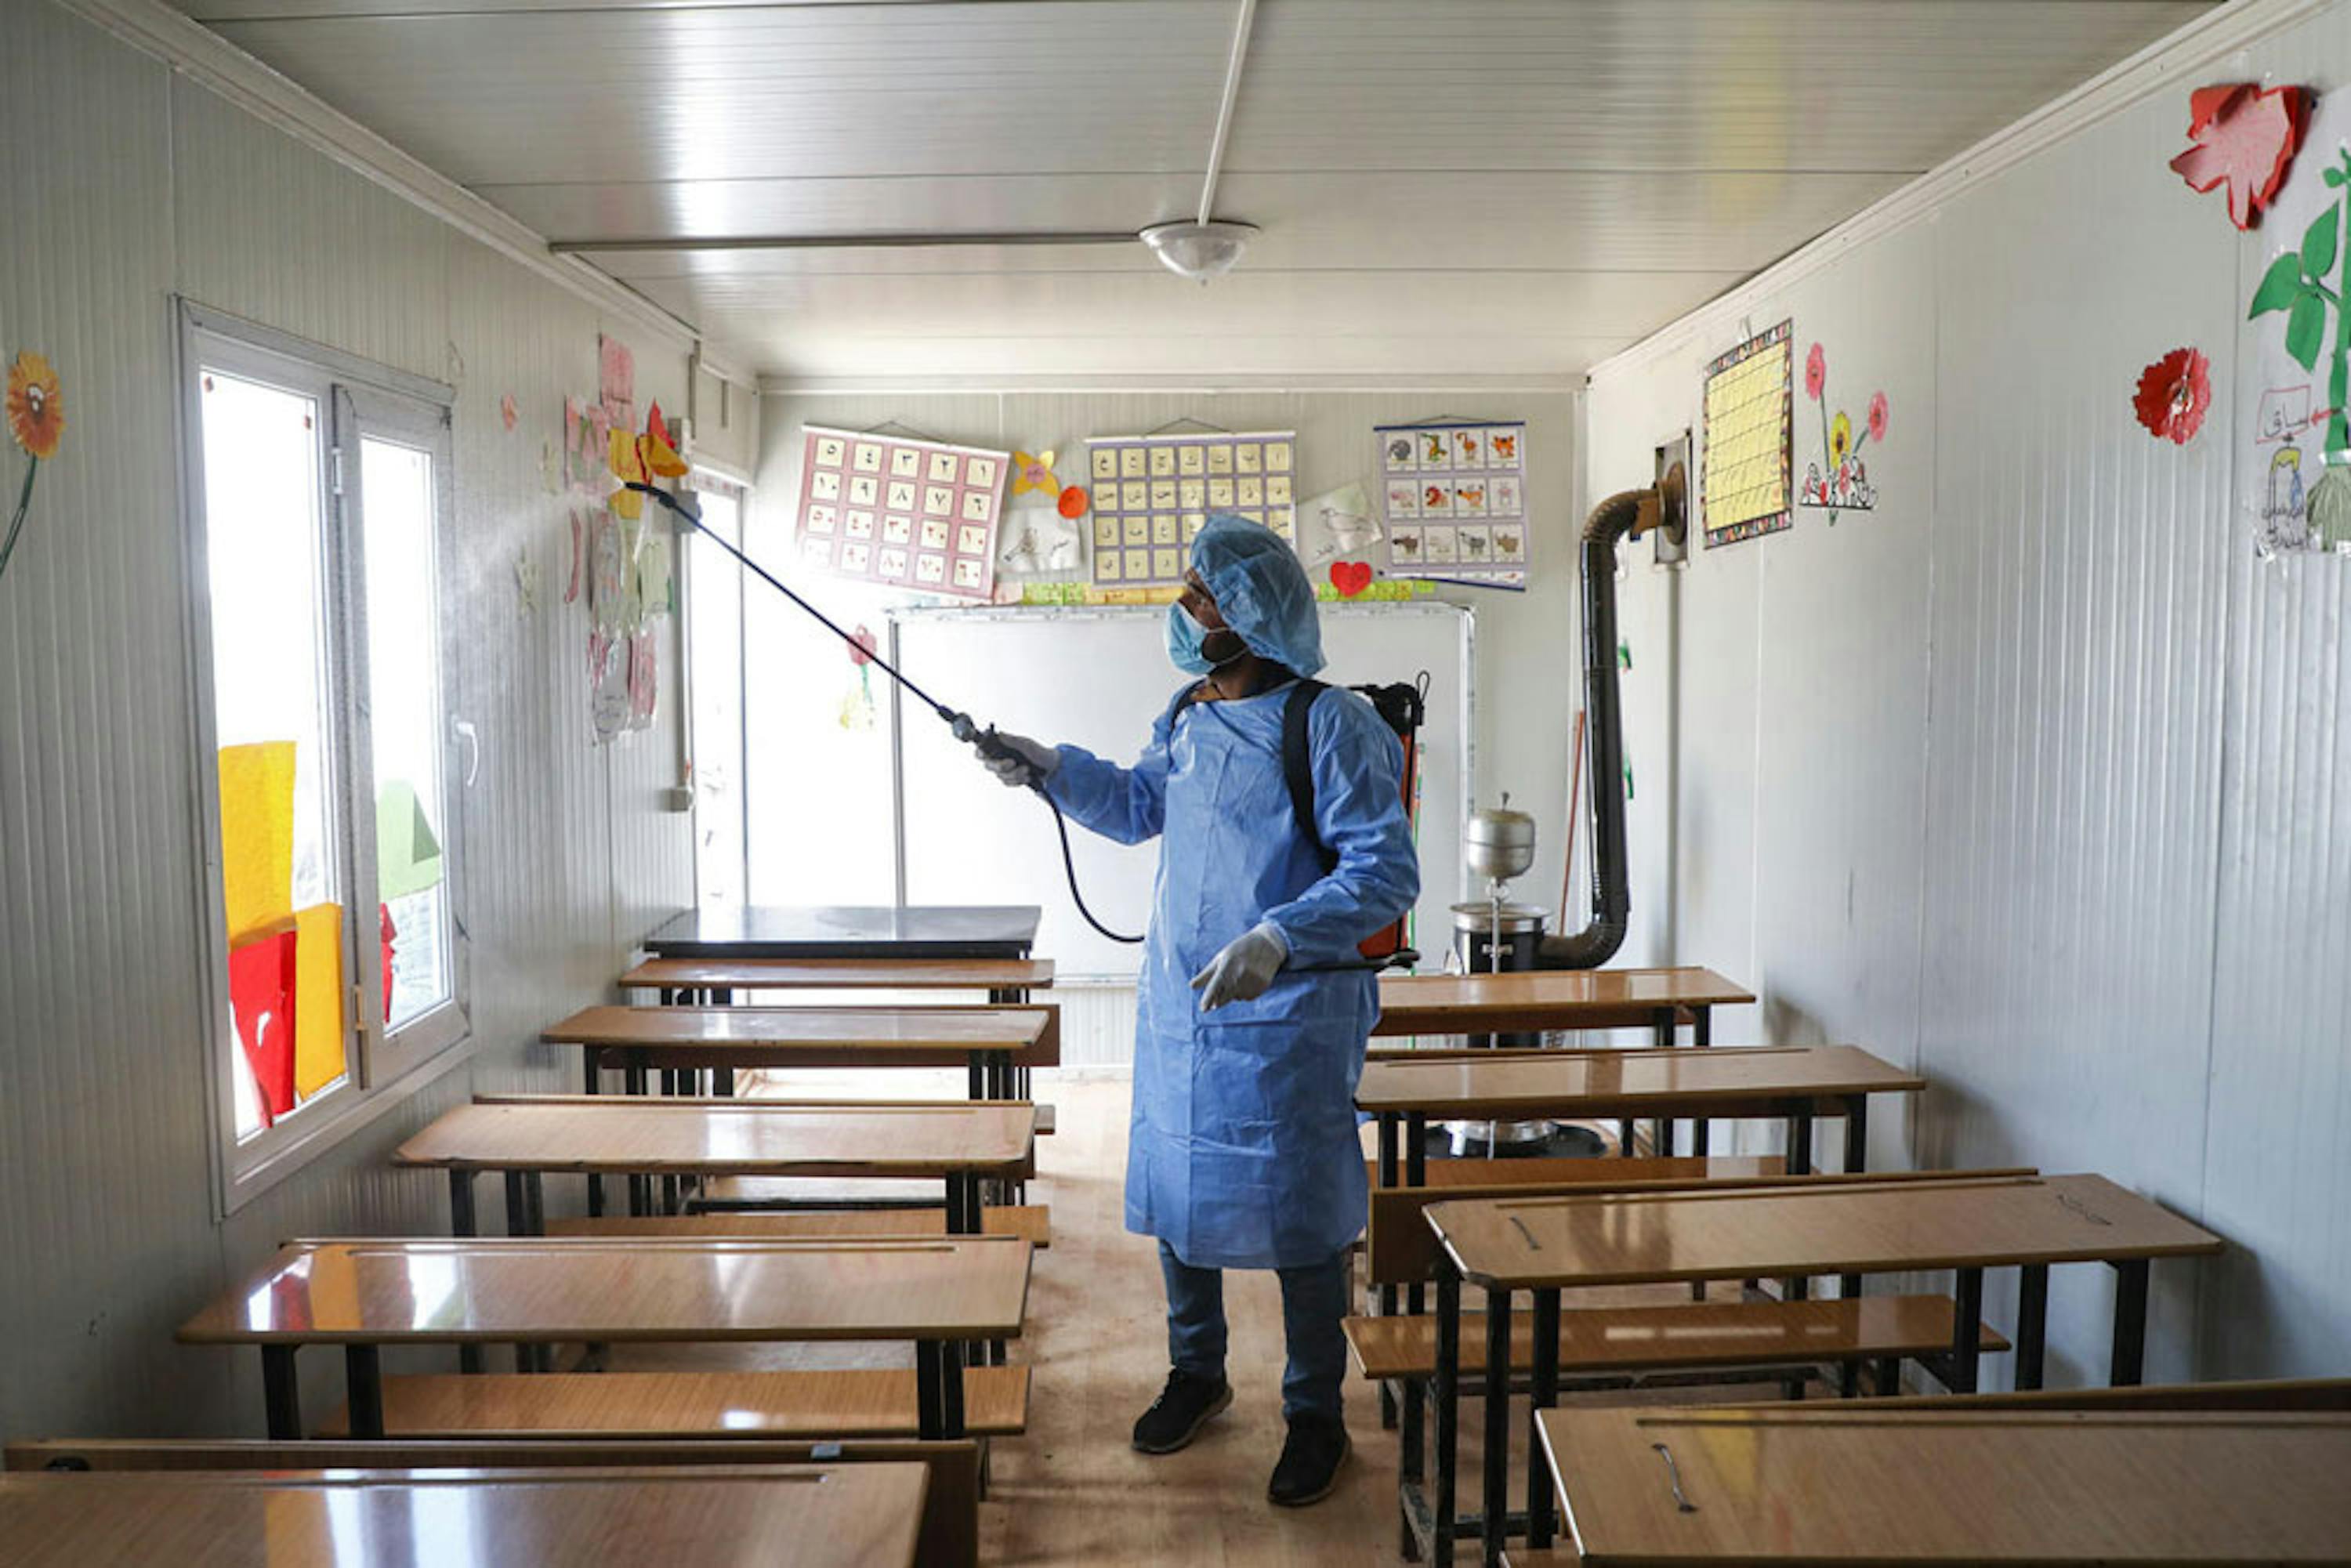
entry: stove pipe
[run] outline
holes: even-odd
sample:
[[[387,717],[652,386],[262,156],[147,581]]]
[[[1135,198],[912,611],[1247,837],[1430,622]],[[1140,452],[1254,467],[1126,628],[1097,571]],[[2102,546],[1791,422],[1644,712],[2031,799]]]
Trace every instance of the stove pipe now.
[[[1537,946],[1537,968],[1580,969],[1600,967],[1617,951],[1627,931],[1629,906],[1622,729],[1616,652],[1618,640],[1614,580],[1616,543],[1660,526],[1678,540],[1686,530],[1686,475],[1677,463],[1653,487],[1614,494],[1593,508],[1583,529],[1581,564],[1589,768],[1594,850],[1590,918],[1582,931],[1548,936]]]

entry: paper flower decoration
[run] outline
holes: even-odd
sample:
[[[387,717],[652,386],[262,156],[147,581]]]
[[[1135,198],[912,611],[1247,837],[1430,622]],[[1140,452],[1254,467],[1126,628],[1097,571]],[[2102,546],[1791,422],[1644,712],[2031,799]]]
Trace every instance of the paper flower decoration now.
[[[1050,450],[1040,455],[1017,451],[1013,454],[1011,495],[1016,497],[1032,492],[1049,496],[1056,495],[1061,488],[1052,468],[1055,454]]]
[[[2191,348],[2179,348],[2143,370],[2133,400],[2137,419],[2151,434],[2183,445],[2196,434],[2211,402],[2208,357]]]
[[[1812,345],[1805,361],[1804,382],[1806,396],[1813,401],[1819,401],[1823,393],[1825,382],[1825,358],[1822,346],[1817,341]]]
[[[625,485],[630,483],[649,484],[656,477],[678,478],[688,473],[687,465],[674,449],[657,402],[650,406],[646,433],[633,437],[622,428],[612,428],[608,435],[609,463],[611,473]],[[615,515],[626,520],[637,520],[643,516],[643,494],[624,487],[614,491],[608,503]]]
[[[27,516],[40,462],[55,458],[66,425],[60,381],[45,357],[30,350],[19,351],[7,374],[5,405],[11,437],[28,455],[26,473],[5,537],[0,538],[0,574],[5,574]]]
[[[1881,391],[1873,394],[1867,405],[1865,428],[1869,439],[1882,443],[1886,437],[1889,415],[1888,401]]]
[[[2304,89],[2289,86],[2262,89],[2254,82],[2205,87],[2190,94],[2189,148],[2168,162],[2194,191],[2206,192],[2225,183],[2230,219],[2241,230],[2251,230],[2281,185],[2306,124],[2309,98]]]
[[[1057,502],[1058,514],[1067,519],[1074,520],[1084,516],[1090,508],[1091,499],[1089,492],[1081,486],[1071,486],[1061,490]]]
[[[1853,451],[1852,424],[1848,415],[1840,410],[1832,421],[1829,435],[1829,454],[1833,465],[1842,465]]]
[[[502,397],[500,404],[501,418],[505,429],[510,432],[515,428],[517,422],[518,413],[515,398],[510,392]]]

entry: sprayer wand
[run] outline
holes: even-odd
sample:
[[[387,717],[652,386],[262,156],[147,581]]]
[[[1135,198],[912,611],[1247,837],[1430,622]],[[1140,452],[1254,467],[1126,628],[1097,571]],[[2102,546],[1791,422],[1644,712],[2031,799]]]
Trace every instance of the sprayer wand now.
[[[994,726],[981,729],[968,715],[936,700],[912,679],[702,521],[699,510],[670,493],[644,482],[626,480],[622,487],[653,498],[682,522],[714,542],[735,560],[866,658],[946,722],[956,740],[972,745],[983,758],[1026,760],[1001,741]],[[1039,775],[1032,768],[1027,785],[1051,810],[1059,836],[1068,885],[1077,909],[1089,926],[1107,940],[1124,945],[1141,944],[1144,937],[1113,933],[1092,915],[1078,885],[1066,820]],[[1404,949],[1391,959],[1290,967],[1292,974],[1379,970],[1398,962],[1416,961],[1418,956]]]

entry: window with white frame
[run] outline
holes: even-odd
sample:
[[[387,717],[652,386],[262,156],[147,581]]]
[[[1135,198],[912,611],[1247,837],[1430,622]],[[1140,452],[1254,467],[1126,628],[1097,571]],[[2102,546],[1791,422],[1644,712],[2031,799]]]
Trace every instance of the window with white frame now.
[[[686,636],[697,898],[704,906],[738,905],[745,902],[746,838],[743,623],[746,575],[735,558],[698,529],[689,536],[686,555]],[[689,482],[705,529],[740,549],[746,490],[718,476],[697,468]]]
[[[205,768],[201,811],[207,865],[203,904],[212,940],[207,975],[225,1187],[230,1206],[329,1144],[468,1037],[456,809],[448,755],[454,684],[443,620],[453,487],[447,389],[191,308],[183,312],[197,732]]]

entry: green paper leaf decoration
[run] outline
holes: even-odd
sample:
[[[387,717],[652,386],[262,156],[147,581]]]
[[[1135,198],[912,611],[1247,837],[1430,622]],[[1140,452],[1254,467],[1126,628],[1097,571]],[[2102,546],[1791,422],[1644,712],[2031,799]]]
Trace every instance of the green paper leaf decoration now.
[[[2288,309],[2304,291],[2302,281],[2300,259],[2296,253],[2289,252],[2275,258],[2252,298],[2249,319],[2269,312]]]
[[[2322,173],[2325,183],[2331,187],[2341,187],[2345,183],[2345,176],[2339,170],[2328,169]]]
[[[2306,370],[2314,370],[2324,342],[2326,317],[2325,302],[2317,294],[2305,292],[2295,300],[2291,309],[2285,333],[2285,346],[2294,358]]]
[[[2314,281],[2322,281],[2333,267],[2336,255],[2341,204],[2329,205],[2310,225],[2304,235],[2300,255],[2305,274]]]

